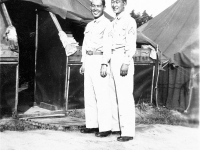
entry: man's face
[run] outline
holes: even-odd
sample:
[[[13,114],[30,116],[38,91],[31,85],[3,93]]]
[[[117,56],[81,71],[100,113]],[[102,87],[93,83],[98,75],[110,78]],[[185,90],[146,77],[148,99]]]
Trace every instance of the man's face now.
[[[94,17],[96,19],[103,15],[104,7],[102,4],[102,0],[92,0],[91,3],[91,10],[92,14]]]
[[[123,10],[124,12],[124,8],[126,4],[127,3],[122,0],[111,0],[111,6],[113,10],[113,11],[116,15],[120,14]]]

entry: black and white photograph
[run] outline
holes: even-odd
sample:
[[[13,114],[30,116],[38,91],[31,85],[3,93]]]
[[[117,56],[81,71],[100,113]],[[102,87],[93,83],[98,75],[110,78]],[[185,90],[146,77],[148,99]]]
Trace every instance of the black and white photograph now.
[[[0,150],[137,150],[200,150],[199,110],[200,90],[199,86],[200,81],[199,18],[199,0],[0,0]]]

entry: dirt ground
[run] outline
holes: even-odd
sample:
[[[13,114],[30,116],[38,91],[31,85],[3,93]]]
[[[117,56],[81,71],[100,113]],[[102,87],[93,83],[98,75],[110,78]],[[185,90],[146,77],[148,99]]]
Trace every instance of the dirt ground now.
[[[136,136],[133,141],[125,142],[118,142],[116,139],[118,135],[110,135],[109,137],[101,138],[95,137],[94,134],[83,134],[78,131],[62,131],[42,130],[22,131],[24,132],[16,131],[8,131],[0,132],[0,150],[68,150],[128,150],[198,150],[200,141],[199,136],[199,128],[193,128],[180,126],[162,125],[157,124],[155,125],[148,125],[140,124],[136,126]]]

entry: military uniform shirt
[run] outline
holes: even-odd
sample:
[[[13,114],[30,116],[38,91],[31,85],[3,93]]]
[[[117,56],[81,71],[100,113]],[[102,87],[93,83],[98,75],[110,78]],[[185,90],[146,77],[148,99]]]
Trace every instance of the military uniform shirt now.
[[[133,55],[135,54],[136,50],[136,44],[137,32],[137,28],[135,20],[128,14],[127,15],[124,11],[117,16],[106,30],[106,35],[104,43],[106,43],[104,46],[104,52],[107,54],[104,54],[103,62],[101,63],[105,64],[109,61],[111,53],[122,51],[123,51],[125,55],[124,58],[123,63],[126,64],[130,64],[131,59],[133,59]]]
[[[105,29],[108,25],[111,22],[103,15],[99,18],[94,20],[87,24],[84,34],[85,35],[84,38],[82,49],[82,58],[81,62],[83,62],[85,61],[86,51],[98,51],[103,52],[103,38]]]

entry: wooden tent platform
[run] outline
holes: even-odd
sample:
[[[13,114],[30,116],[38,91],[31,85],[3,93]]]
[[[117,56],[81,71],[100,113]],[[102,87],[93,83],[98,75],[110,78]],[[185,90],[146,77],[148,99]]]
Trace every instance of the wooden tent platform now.
[[[50,117],[40,118],[42,117],[38,118],[34,118],[28,119],[31,121],[40,123],[44,124],[48,125],[47,124],[51,125],[60,126],[66,127],[73,126],[84,126],[85,124],[85,120],[80,118],[68,116],[60,117],[56,116],[58,117]]]
[[[75,117],[72,115],[69,114],[74,114],[72,113],[77,112],[81,114],[84,113],[84,109],[82,110],[70,110],[65,113],[64,113],[60,111],[56,112],[57,111],[50,111],[36,106],[31,108],[22,116],[19,115],[19,120],[25,121],[30,124],[37,126],[40,126],[44,128],[47,128],[48,125],[51,128],[55,128],[63,130],[63,129],[71,127],[80,127],[85,126],[85,119],[77,117]]]

